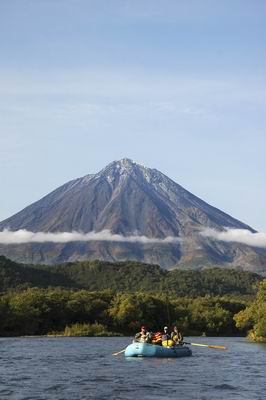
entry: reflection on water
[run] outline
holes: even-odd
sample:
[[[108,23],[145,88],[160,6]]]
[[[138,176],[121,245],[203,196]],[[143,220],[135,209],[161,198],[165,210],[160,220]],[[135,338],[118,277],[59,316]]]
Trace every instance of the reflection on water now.
[[[56,400],[95,399],[119,399],[128,400],[137,398],[154,400],[158,399],[203,400],[223,399],[230,400],[238,399],[245,400],[264,400],[266,391],[266,345],[250,343],[243,338],[214,338],[200,337],[191,341],[219,345],[224,345],[228,347],[228,351],[222,351],[198,347],[192,347],[194,356],[174,359],[138,358],[126,358],[122,355],[112,357],[112,353],[122,349],[132,340],[128,338],[0,338],[0,400],[52,399]]]

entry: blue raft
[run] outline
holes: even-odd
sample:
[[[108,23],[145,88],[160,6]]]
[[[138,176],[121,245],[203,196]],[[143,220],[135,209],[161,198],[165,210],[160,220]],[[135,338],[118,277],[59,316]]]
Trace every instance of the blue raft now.
[[[149,357],[172,358],[189,356],[193,355],[191,349],[186,346],[181,346],[181,345],[173,347],[166,347],[145,343],[135,342],[126,347],[125,353],[125,357]]]

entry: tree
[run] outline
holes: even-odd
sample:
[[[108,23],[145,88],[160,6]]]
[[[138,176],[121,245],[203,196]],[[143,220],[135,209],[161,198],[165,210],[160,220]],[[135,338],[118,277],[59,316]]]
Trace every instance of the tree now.
[[[257,341],[266,342],[266,279],[260,283],[259,290],[258,290],[256,298],[254,302],[244,310],[239,312],[234,318],[236,322],[236,326],[241,329],[249,330],[248,336],[253,340]]]

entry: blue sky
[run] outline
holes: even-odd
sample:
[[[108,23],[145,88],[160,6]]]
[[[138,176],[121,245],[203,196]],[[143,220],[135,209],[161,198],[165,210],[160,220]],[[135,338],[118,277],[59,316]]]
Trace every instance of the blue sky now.
[[[8,217],[70,179],[97,171],[113,160],[128,157],[148,166],[157,168],[199,197],[259,230],[266,230],[265,200],[266,196],[266,124],[265,120],[266,110],[266,4],[264,0],[242,1],[116,0],[1,0],[0,5],[0,168],[1,193],[0,220]]]

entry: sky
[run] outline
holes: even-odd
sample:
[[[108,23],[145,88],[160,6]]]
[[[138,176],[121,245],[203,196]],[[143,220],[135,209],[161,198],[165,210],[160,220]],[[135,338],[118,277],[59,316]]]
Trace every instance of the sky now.
[[[199,197],[260,231],[266,231],[266,118],[266,1],[226,0],[221,1],[189,0],[0,0],[0,177],[1,187],[0,220],[7,218],[69,180],[91,173],[96,173],[110,162],[126,157],[161,171]]]

